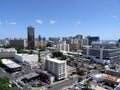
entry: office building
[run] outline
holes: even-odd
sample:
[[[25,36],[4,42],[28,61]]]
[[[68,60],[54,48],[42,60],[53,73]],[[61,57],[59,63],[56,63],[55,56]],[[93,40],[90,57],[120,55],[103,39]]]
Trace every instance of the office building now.
[[[25,39],[11,39],[10,41],[10,45],[11,47],[15,47],[18,48],[23,49],[27,47],[27,40]]]
[[[100,41],[100,38],[97,36],[89,36],[85,37],[88,39],[88,45],[91,45],[93,43],[91,42],[96,42]]]
[[[47,41],[47,45],[45,46],[50,47],[54,47],[54,41]]]
[[[27,28],[28,40],[28,49],[35,49],[35,40],[34,31],[34,27],[30,26]]]
[[[17,54],[17,50],[16,52],[15,48],[10,48],[6,49],[4,48],[0,48],[0,58],[14,58],[15,54]]]
[[[16,61],[24,64],[25,65],[30,67],[31,68],[38,67],[38,55],[32,54],[28,55],[30,54],[16,54],[14,58],[15,58]]]
[[[115,47],[116,44],[115,43],[107,42],[96,42],[95,44],[94,42],[92,46],[87,46],[83,48],[83,56],[88,57],[86,58],[90,58],[99,63],[105,64],[114,63],[120,60],[120,48]]]
[[[50,72],[53,76],[56,76],[54,77],[58,80],[65,79],[67,77],[67,73],[66,69],[67,65],[66,67],[66,61],[60,60],[54,59],[56,58],[51,58],[48,56],[47,56],[44,63],[44,68],[45,70]]]
[[[65,53],[69,52],[70,48],[68,43],[67,45],[65,41],[62,43],[57,45],[57,50],[61,52]]]
[[[88,46],[88,39],[86,38],[82,39],[81,40],[81,46],[83,47],[84,46]]]
[[[0,40],[0,46],[8,46],[9,44],[9,38],[5,38],[5,39]]]
[[[40,48],[45,48],[46,47],[47,41],[46,40],[42,40],[38,41],[40,40],[35,40],[35,47]]]
[[[55,45],[59,44],[60,38],[61,37],[50,37],[49,40],[54,42],[54,46]]]

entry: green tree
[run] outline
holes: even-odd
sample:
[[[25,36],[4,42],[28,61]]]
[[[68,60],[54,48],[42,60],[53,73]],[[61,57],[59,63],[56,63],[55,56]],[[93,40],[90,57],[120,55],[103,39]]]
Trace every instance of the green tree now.
[[[71,61],[75,59],[73,57],[69,57],[69,58]]]
[[[4,77],[0,77],[0,84],[4,84],[9,83],[9,79],[10,80],[7,76],[2,76]]]
[[[78,79],[79,82],[83,80],[82,76],[81,78],[80,76]]]
[[[2,67],[2,60],[0,58],[0,67]]]
[[[64,54],[62,57],[61,55],[61,60],[63,60],[67,59],[67,58]]]
[[[63,55],[63,53],[58,51],[52,53],[53,57],[62,57]]]
[[[85,72],[85,70],[81,69],[76,72],[80,75],[83,75]]]
[[[86,87],[89,88],[90,86],[90,81],[88,79],[86,82]]]
[[[30,50],[29,54],[33,54],[33,52],[34,51]]]
[[[0,90],[21,90],[19,88],[15,87],[9,87],[8,84],[10,79],[6,76],[2,76],[1,78],[0,76]]]

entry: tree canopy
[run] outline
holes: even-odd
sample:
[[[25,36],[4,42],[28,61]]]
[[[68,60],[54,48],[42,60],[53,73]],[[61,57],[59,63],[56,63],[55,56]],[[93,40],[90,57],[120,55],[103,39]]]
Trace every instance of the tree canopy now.
[[[10,81],[9,77],[5,76],[1,76],[3,77],[0,77],[0,90],[21,90],[19,88],[15,87],[9,87],[8,84],[9,86],[9,81]]]
[[[54,59],[54,57],[56,57],[62,60],[64,60],[68,58],[64,55],[63,54],[62,52],[57,51],[52,53]]]
[[[2,61],[0,57],[0,67],[2,67]]]

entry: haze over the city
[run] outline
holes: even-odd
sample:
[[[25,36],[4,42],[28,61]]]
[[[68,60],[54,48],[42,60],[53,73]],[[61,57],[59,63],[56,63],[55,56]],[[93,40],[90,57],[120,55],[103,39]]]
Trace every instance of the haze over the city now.
[[[66,36],[72,36],[77,34],[81,34],[85,36],[90,35],[95,36],[99,36],[103,40],[118,40],[120,37],[120,0],[1,0],[0,3],[0,39],[5,38],[22,38],[20,37],[25,38],[27,37],[27,28],[30,24],[31,25],[36,28],[35,29],[35,35],[37,38],[39,34],[42,36],[46,37],[55,36],[61,36],[59,37]]]

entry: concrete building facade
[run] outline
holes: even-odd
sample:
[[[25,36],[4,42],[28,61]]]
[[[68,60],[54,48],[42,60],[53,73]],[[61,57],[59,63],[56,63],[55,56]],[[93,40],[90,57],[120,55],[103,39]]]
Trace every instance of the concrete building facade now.
[[[67,68],[66,64],[66,61],[58,60],[54,58],[50,58],[48,55],[45,60],[44,68],[47,72],[48,70],[52,75],[53,73],[53,77],[54,75],[57,80],[65,79],[67,76],[66,66]]]
[[[15,48],[10,48],[6,49],[4,48],[0,48],[0,58],[14,58],[15,54],[17,54],[17,50],[16,52]]]
[[[30,26],[27,28],[28,40],[28,49],[35,49],[35,40],[34,31],[34,27]]]
[[[20,62],[32,68],[35,67],[39,66],[38,65],[38,55],[32,54],[31,55],[27,54],[16,54],[15,57],[14,57],[17,62]]]
[[[68,43],[67,45],[65,41],[61,44],[58,44],[57,46],[57,50],[61,52],[65,53],[69,52],[70,48]]]
[[[97,36],[89,36],[85,37],[88,39],[88,45],[91,45],[93,43],[91,42],[96,42],[100,41],[100,38]]]
[[[83,50],[83,54],[84,56],[92,59],[99,63],[105,64],[114,63],[120,60],[120,48],[114,47],[114,44],[108,43],[104,42],[106,43],[103,43],[99,42],[101,43],[98,42],[97,44],[93,44],[91,47],[89,46],[84,47]]]
[[[10,41],[10,45],[11,47],[15,47],[18,48],[23,49],[27,47],[27,40],[25,39],[11,39]]]

